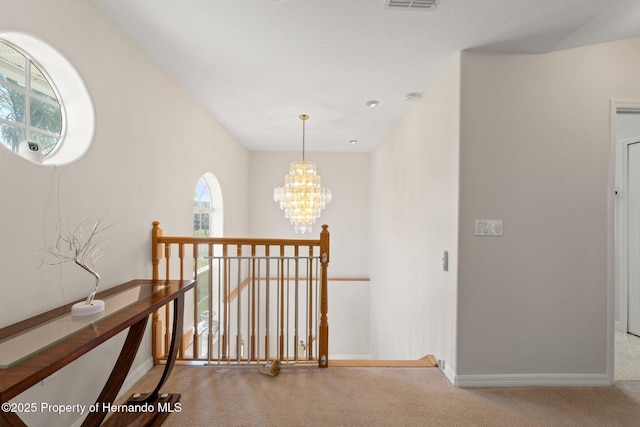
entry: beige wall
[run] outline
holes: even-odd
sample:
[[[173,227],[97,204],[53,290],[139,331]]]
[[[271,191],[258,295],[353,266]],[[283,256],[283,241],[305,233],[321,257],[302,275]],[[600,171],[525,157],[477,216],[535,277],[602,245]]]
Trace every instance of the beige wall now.
[[[25,32],[48,43],[64,55],[83,77],[94,104],[97,125],[93,144],[84,157],[75,163],[57,167],[33,164],[0,147],[0,168],[3,176],[0,230],[0,270],[2,274],[0,306],[0,327],[48,309],[86,297],[92,283],[90,276],[73,265],[39,267],[42,250],[55,244],[57,224],[74,227],[82,219],[91,219],[106,213],[105,221],[119,223],[103,235],[106,255],[97,264],[104,289],[134,278],[151,277],[150,234],[152,220],[159,220],[168,234],[188,234],[192,232],[193,196],[198,177],[205,172],[212,172],[220,181],[225,201],[225,235],[246,235],[248,221],[247,206],[249,153],[214,119],[189,97],[185,91],[162,71],[89,2],[33,0],[26,2],[0,0],[0,31]],[[54,403],[93,403],[117,355],[118,345],[105,345],[70,366],[44,387],[36,386],[21,398]],[[69,426],[77,419],[77,414],[49,418],[47,425]],[[149,342],[145,339],[134,370],[149,362]],[[29,418],[29,425],[38,425],[43,413]]]
[[[456,364],[456,299],[457,263],[459,100],[460,61],[458,56],[423,95],[372,154],[371,205],[371,353],[373,358],[386,359],[416,359],[430,353],[444,359],[446,375],[453,375]],[[449,272],[442,271],[442,257],[444,250],[449,252]]]
[[[372,155],[372,246],[371,331],[372,357],[414,358],[424,351],[446,360],[445,373],[456,385],[607,384],[611,378],[613,310],[612,235],[613,225],[612,182],[611,99],[640,99],[640,60],[637,55],[640,38],[541,55],[529,55],[465,52],[427,91]],[[474,219],[503,219],[503,237],[474,237]],[[439,253],[446,248],[453,254],[452,272],[443,275],[439,270]]]
[[[458,380],[462,384],[499,381],[497,375],[506,374],[515,382],[552,381],[606,383],[609,377],[607,362],[612,313],[608,302],[611,286],[607,268],[611,225],[611,161],[613,153],[611,140],[610,99],[640,99],[639,38],[542,55],[503,55],[466,52],[462,57],[461,103],[460,264],[458,290]],[[504,236],[499,238],[473,237],[474,219],[503,219]]]

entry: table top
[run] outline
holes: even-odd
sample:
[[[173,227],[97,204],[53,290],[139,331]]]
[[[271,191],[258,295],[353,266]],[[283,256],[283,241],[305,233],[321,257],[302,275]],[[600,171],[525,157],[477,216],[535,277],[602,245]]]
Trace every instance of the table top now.
[[[71,314],[72,303],[57,308],[9,326],[0,329],[0,401],[5,402],[59,369],[140,320],[145,319],[148,315],[192,288],[195,284],[194,280],[178,281],[133,280],[98,293],[95,298],[105,301],[105,311],[88,316],[76,317]]]

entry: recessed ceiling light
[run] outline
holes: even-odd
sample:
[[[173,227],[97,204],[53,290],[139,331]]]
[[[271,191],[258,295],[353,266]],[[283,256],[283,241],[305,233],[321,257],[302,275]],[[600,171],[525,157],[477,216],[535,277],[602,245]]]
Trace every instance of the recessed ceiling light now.
[[[358,141],[354,139],[352,140],[350,140],[349,143],[352,144],[356,144]]]
[[[379,103],[379,101],[375,100],[371,100],[367,102],[366,101],[366,105],[370,107],[376,107]]]

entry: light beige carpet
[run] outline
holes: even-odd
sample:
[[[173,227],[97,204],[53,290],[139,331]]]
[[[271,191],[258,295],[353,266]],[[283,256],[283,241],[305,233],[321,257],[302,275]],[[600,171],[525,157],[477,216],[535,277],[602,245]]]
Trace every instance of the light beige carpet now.
[[[438,368],[373,368],[331,367],[327,369],[283,366],[278,376],[272,377],[260,374],[258,367],[226,367],[176,366],[162,391],[182,394],[182,411],[169,416],[163,426],[460,426],[640,426],[640,382],[621,382],[612,387],[552,387],[462,389],[453,387]],[[162,367],[155,367],[127,393],[151,391],[161,374]]]

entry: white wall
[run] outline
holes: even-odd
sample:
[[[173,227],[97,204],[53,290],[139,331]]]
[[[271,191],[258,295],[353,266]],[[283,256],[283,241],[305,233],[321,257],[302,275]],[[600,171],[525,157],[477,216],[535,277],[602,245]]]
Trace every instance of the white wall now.
[[[640,56],[640,38],[541,55],[489,54],[466,52],[462,54],[461,119],[460,238],[458,300],[458,385],[485,384],[606,384],[610,377],[608,361],[613,315],[607,301],[612,295],[608,260],[612,227],[612,157],[610,99],[640,99]],[[474,219],[500,219],[504,221],[503,238],[473,237]]]
[[[0,0],[0,31],[25,32],[50,44],[67,58],[83,78],[94,103],[97,124],[93,144],[85,156],[77,162],[56,168],[31,163],[0,147],[0,169],[3,175],[0,233],[4,242],[0,246],[0,270],[2,274],[0,306],[0,326],[4,326],[56,306],[81,299],[88,294],[92,279],[73,265],[39,267],[41,251],[55,244],[57,222],[74,227],[80,220],[95,218],[106,212],[105,222],[119,222],[102,237],[109,254],[98,262],[98,270],[102,277],[101,288],[105,289],[131,279],[151,277],[150,234],[152,220],[158,220],[168,234],[188,234],[192,232],[192,204],[196,182],[203,172],[212,172],[220,181],[225,202],[225,235],[247,236],[248,212],[248,174],[249,154],[222,126],[191,99],[183,89],[166,75],[124,35],[90,2],[33,0],[26,2]],[[106,344],[67,368],[41,391],[37,386],[29,392],[29,399],[70,403],[93,403],[102,386],[90,386],[91,380],[107,376],[118,351],[118,344]],[[78,418],[72,414],[66,417],[47,417],[47,425],[69,426]],[[144,341],[134,370],[148,362],[150,353],[149,339]],[[42,425],[43,413],[28,419],[30,425]]]
[[[350,357],[367,358],[369,354],[369,282],[332,281],[331,278],[369,278],[369,171],[370,153],[342,153],[306,152],[305,160],[317,163],[318,174],[322,177],[322,185],[332,189],[333,199],[322,212],[311,234],[296,234],[277,203],[273,201],[273,189],[283,184],[291,162],[301,160],[301,152],[250,152],[250,234],[255,237],[298,238],[318,238],[322,224],[328,224],[331,235],[330,247],[328,320],[330,329],[329,356],[339,358]],[[308,126],[307,134],[312,135],[312,128]],[[264,230],[269,230],[267,237]]]
[[[456,57],[372,154],[371,205],[371,354],[374,359],[416,359],[431,353],[445,360],[445,368],[456,369],[456,294],[457,266],[459,97],[460,59]],[[442,269],[442,253],[449,251],[449,272]]]

